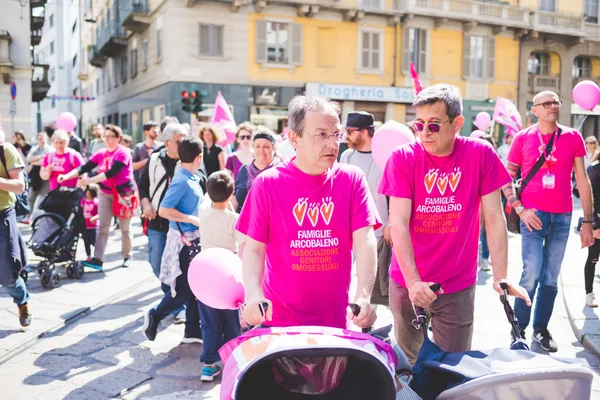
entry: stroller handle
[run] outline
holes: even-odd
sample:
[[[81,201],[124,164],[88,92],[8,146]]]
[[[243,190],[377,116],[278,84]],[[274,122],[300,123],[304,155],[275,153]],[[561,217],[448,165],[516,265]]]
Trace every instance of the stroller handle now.
[[[354,303],[350,303],[349,306],[351,310],[355,317],[356,317],[360,314],[361,308],[358,304]],[[366,328],[362,328],[362,332],[364,333],[368,333],[372,331],[372,327],[368,327]]]
[[[522,339],[522,336],[520,332],[518,321],[510,304],[508,300],[508,286],[506,282],[501,282],[500,286],[504,293],[500,295],[500,300],[502,304],[509,323],[510,323],[513,336],[516,339]]]
[[[416,318],[412,322],[413,326],[418,330],[422,331],[424,336],[427,336],[427,312],[421,307],[417,306],[413,304],[413,308]],[[435,283],[429,287],[434,293],[438,292],[441,288],[441,283]]]

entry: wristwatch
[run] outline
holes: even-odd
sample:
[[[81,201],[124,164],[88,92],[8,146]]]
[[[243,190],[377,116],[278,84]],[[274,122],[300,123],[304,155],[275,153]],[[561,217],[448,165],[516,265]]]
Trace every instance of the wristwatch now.
[[[519,215],[523,212],[525,208],[524,207],[523,205],[519,205],[519,206],[515,208],[516,213]]]

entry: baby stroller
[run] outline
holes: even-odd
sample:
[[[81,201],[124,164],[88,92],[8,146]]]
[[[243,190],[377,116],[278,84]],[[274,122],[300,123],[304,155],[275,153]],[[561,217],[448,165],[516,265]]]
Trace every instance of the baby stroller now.
[[[79,236],[85,226],[85,222],[80,204],[84,194],[82,189],[62,187],[49,193],[39,207],[45,213],[37,217],[32,224],[32,235],[28,245],[35,255],[43,258],[36,268],[41,279],[41,283],[44,288],[56,288],[60,283],[60,274],[55,271],[56,264],[65,263],[67,270],[67,277],[81,279],[84,272],[83,267],[75,261]],[[26,270],[23,278],[27,281]]]
[[[444,400],[463,400],[484,399],[488,400],[521,399],[526,400],[531,399],[590,400],[593,375],[589,368],[585,367],[577,360],[563,360],[546,355],[532,352],[521,336],[513,310],[509,303],[506,284],[502,282],[501,287],[504,291],[500,298],[512,330],[515,340],[510,349],[497,349],[490,351],[473,351],[461,353],[445,352],[428,339],[426,313],[423,309],[415,306],[416,319],[413,323],[417,329],[421,329],[425,339],[413,369],[413,379],[410,386],[425,400],[435,399]],[[431,287],[434,292],[439,290],[439,284]]]
[[[307,326],[303,327],[254,329],[224,345],[219,352],[224,364],[220,400],[302,400],[306,399],[335,400],[371,399],[384,400],[416,400],[420,399],[408,385],[410,378],[410,365],[399,347],[392,345],[388,337],[391,326],[368,333],[363,333],[333,328]],[[359,307],[352,304],[355,314],[359,313]]]

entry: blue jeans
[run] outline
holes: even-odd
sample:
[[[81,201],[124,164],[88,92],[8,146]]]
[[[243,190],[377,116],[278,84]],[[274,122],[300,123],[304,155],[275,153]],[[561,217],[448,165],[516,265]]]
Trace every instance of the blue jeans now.
[[[178,312],[185,304],[186,310],[185,332],[191,335],[200,335],[200,318],[197,301],[189,286],[188,279],[188,270],[190,261],[188,252],[188,248],[184,246],[179,255],[180,266],[182,273],[176,280],[176,296],[172,297],[170,289],[165,293],[160,303],[151,311],[158,320],[162,320],[171,314]]]
[[[161,262],[162,256],[166,245],[167,233],[155,230],[148,229],[148,240],[149,262],[151,266],[156,277],[159,278],[160,274]],[[168,286],[161,282],[161,288],[163,291],[165,293],[170,290]]]
[[[481,246],[480,257],[484,259],[489,259],[490,255],[489,246],[488,246],[486,230],[485,229],[485,225],[483,225],[480,230],[480,237],[479,239],[481,243]]]
[[[4,217],[0,218],[0,284],[4,287],[8,294],[12,297],[15,304],[20,305],[29,302],[29,295],[25,283],[22,278],[18,276],[20,269],[19,263],[11,255],[11,251],[12,245],[11,241],[9,223],[16,225],[16,216],[14,210],[10,210]],[[18,237],[13,237],[12,240],[18,240]]]
[[[241,335],[241,329],[238,310],[219,310],[208,306],[198,301],[198,307],[200,312],[201,324],[203,339],[203,353],[201,354],[200,361],[209,364],[213,364],[221,359],[217,351],[227,342]]]
[[[542,222],[542,230],[530,232],[521,220],[522,250],[522,256],[524,265],[520,285],[526,289],[532,301],[534,309],[533,328],[535,332],[546,330],[553,311],[554,304],[558,289],[558,278],[570,231],[572,213],[556,214],[539,211],[535,212]],[[519,327],[523,330],[529,325],[531,310],[522,299],[516,298],[514,307],[516,316],[519,322]]]

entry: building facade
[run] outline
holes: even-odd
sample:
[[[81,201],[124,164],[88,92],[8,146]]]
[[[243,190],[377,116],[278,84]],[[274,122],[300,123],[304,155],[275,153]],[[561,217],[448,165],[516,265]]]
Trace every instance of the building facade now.
[[[48,75],[50,83],[50,88],[45,99],[40,102],[40,118],[42,127],[55,121],[61,112],[72,112],[79,120],[81,112],[81,102],[74,98],[80,95],[80,82],[78,78],[81,60],[80,51],[80,11],[78,2],[71,3],[52,0],[45,5],[45,22],[43,27],[41,40],[39,44],[34,50],[33,58],[48,65]],[[33,131],[37,125],[37,104],[33,104],[32,109]]]
[[[517,102],[524,113],[529,98],[527,69],[530,45],[550,35],[568,46],[575,33],[583,35],[578,46],[593,46],[590,23],[584,16],[584,1],[575,0],[562,8],[548,10],[547,1],[511,0],[507,2],[485,2],[473,0],[321,0],[291,0],[273,3],[266,0],[197,1],[193,0],[117,0],[103,7],[104,2],[88,0],[81,18],[93,21],[82,28],[84,48],[91,67],[87,65],[82,95],[97,97],[96,101],[84,104],[83,119],[88,127],[94,122],[119,123],[139,141],[143,121],[176,114],[182,121],[190,122],[190,115],[181,110],[181,92],[197,90],[204,94],[202,119],[208,118],[217,92],[221,92],[231,107],[236,121],[252,120],[280,132],[287,122],[287,104],[294,95],[304,92],[330,97],[340,102],[343,110],[342,120],[352,109],[372,112],[380,123],[391,118],[405,123],[414,119],[412,79],[409,70],[410,60],[416,65],[423,87],[444,81],[458,86],[464,95],[466,124],[461,134],[470,134],[475,116],[480,111],[492,112],[498,95]],[[582,31],[565,30],[566,21],[581,21]],[[580,2],[579,15],[572,4]],[[574,15],[566,18],[567,7]]]
[[[44,10],[45,0],[33,0],[23,3],[11,1],[3,2],[0,18],[0,120],[7,135],[7,140],[11,141],[11,131],[22,130],[27,138],[32,137],[31,104],[44,98],[49,87],[47,71],[47,66],[32,59],[31,47],[37,45],[41,39],[41,29],[44,24]],[[11,83],[14,83],[16,90],[16,97],[13,102],[11,95]]]

